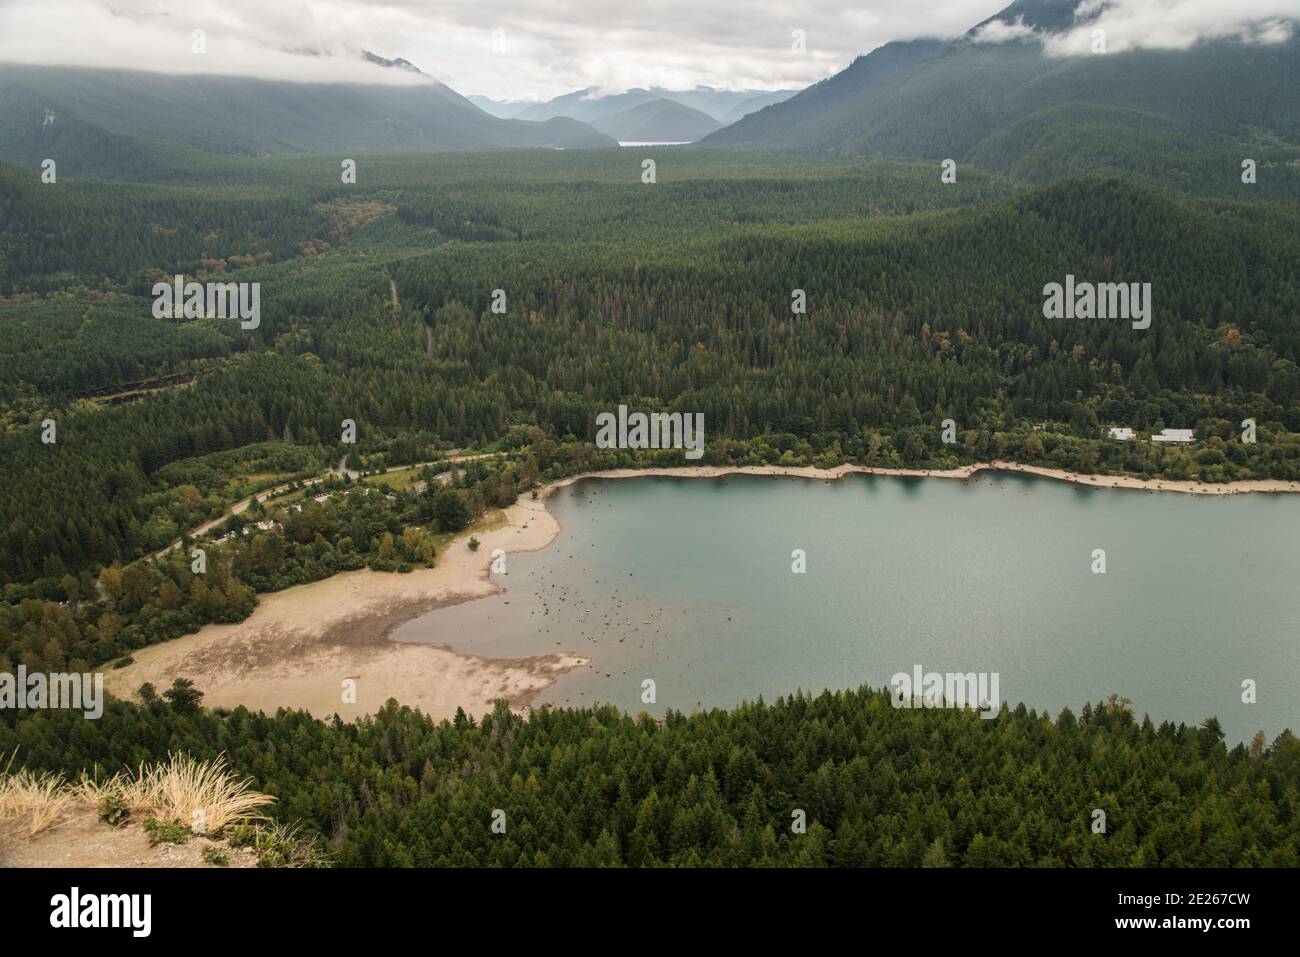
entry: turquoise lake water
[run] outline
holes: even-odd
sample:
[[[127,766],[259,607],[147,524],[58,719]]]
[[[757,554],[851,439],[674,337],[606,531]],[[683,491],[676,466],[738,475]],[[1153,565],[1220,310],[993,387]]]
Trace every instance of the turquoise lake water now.
[[[896,672],[997,672],[1002,700],[1056,712],[1117,692],[1154,719],[1195,723],[1216,714],[1232,742],[1300,727],[1300,499],[1284,496],[1202,496],[1084,488],[1042,478],[988,473],[968,481],[851,476],[837,482],[772,477],[589,479],[559,491],[549,503],[562,532],[544,551],[507,556],[506,594],[438,610],[400,626],[394,638],[449,646],[463,653],[513,658],[567,649],[591,657],[592,665],[562,677],[537,703],[570,704],[612,703],[632,713],[721,706],[803,690],[887,685]],[[1242,681],[1256,681],[1256,704],[1242,703]],[[806,553],[806,574],[791,572],[795,548]],[[644,679],[655,681],[655,704],[642,703]],[[1094,574],[1094,549],[1105,550],[1106,574]]]

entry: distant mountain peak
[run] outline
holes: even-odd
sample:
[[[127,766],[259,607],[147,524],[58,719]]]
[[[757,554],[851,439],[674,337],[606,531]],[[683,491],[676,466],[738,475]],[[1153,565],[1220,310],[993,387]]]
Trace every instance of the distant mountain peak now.
[[[1012,4],[971,28],[965,35],[971,37],[986,31],[995,24],[1002,24],[1014,31],[1021,30],[1025,35],[1063,32],[1074,26],[1097,18],[1110,4],[1110,0],[1017,0]]]
[[[719,123],[730,123],[744,115],[794,95],[795,90],[724,90],[703,86],[682,90],[671,90],[659,87],[633,87],[616,92],[604,91],[599,86],[589,86],[544,102],[529,104],[515,111],[509,103],[479,103],[488,111],[530,120],[542,120],[554,116],[569,116],[599,127],[596,121],[606,119],[637,106],[659,102],[659,109],[663,108],[663,100],[678,104]],[[690,139],[708,132],[697,119],[685,127]],[[670,111],[667,115],[685,119],[681,111]],[[667,135],[655,136],[650,139],[672,139]]]
[[[721,123],[704,112],[666,98],[656,98],[592,120],[591,125],[598,130],[620,141],[661,142],[692,142],[720,128]]]
[[[402,58],[390,59],[379,56],[369,51],[363,50],[362,55],[366,61],[387,68],[394,68],[417,74],[424,75],[420,69],[410,62]]]

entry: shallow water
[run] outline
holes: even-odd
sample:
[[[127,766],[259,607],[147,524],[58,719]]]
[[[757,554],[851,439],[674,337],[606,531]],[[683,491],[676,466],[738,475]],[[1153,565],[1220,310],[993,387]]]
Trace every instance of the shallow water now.
[[[1002,700],[1056,712],[1116,693],[1131,699],[1138,714],[1192,723],[1217,714],[1231,742],[1300,726],[1300,592],[1294,581],[1300,562],[1300,500],[1280,495],[1201,496],[1078,487],[1049,479],[988,473],[966,481],[852,475],[838,482],[745,476],[711,479],[649,478],[583,481],[557,492],[549,505],[562,526],[558,539],[541,552],[507,556],[506,594],[432,612],[400,627],[393,636],[492,657],[520,657],[564,649],[591,656],[593,665],[562,677],[540,700],[556,704],[612,703],[633,713],[721,706],[792,692],[887,684],[896,672],[997,672]],[[1257,682],[1257,704],[1242,703],[1244,679]],[[791,572],[793,549],[806,552],[806,574]],[[1106,574],[1093,574],[1093,549],[1105,549]],[[655,681],[655,704],[643,703],[643,680]]]

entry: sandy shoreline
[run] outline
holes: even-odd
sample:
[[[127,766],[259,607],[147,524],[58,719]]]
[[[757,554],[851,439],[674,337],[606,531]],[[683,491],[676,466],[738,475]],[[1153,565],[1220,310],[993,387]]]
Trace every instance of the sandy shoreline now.
[[[772,466],[693,466],[593,471],[564,478],[549,485],[543,490],[545,495],[585,479],[610,479],[652,476],[693,478],[713,478],[737,475],[780,476],[834,481],[851,474],[860,474],[901,477],[922,477],[966,480],[983,471],[1020,473],[1093,487],[1176,492],[1191,494],[1227,495],[1246,493],[1300,493],[1300,482],[1279,480],[1251,480],[1208,485],[1197,481],[1159,479],[1150,481],[1124,476],[1079,473],[1039,466],[996,460],[949,470],[897,469],[845,464],[831,468]]]
[[[557,536],[560,526],[545,504],[552,493],[583,480],[647,477],[713,478],[734,475],[782,476],[833,481],[851,474],[964,479],[986,470],[1023,473],[1096,487],[1207,494],[1300,492],[1300,482],[1258,481],[1219,485],[1084,474],[997,461],[950,470],[887,469],[845,464],[834,468],[762,466],[735,467],[695,466],[596,471],[567,477],[543,488],[536,499],[527,495],[505,510],[506,526],[472,532],[482,543],[477,553],[468,550],[469,531],[459,536],[441,553],[437,567],[404,574],[357,571],[260,597],[258,607],[244,623],[207,626],[191,635],[133,652],[134,664],[105,673],[106,689],[118,697],[131,697],[146,680],[162,691],[177,677],[189,677],[204,694],[207,706],[243,706],[272,713],[279,707],[304,708],[320,718],[337,713],[345,719],[375,712],[390,697],[439,719],[452,717],[458,705],[474,716],[490,711],[496,699],[503,698],[521,712],[562,674],[591,663],[589,658],[565,650],[520,659],[493,659],[460,654],[449,648],[389,640],[393,628],[434,609],[504,591],[487,577],[493,549],[514,553],[543,549]],[[355,681],[355,700],[345,700],[345,683]]]
[[[278,708],[304,708],[320,718],[337,713],[345,720],[377,711],[390,697],[439,719],[452,717],[459,706],[475,717],[491,710],[496,699],[505,698],[516,711],[526,710],[533,698],[567,671],[590,664],[588,658],[563,650],[521,659],[493,659],[458,654],[450,649],[388,640],[388,634],[398,625],[433,609],[503,591],[487,577],[492,551],[499,547],[509,554],[540,549],[552,541],[560,528],[540,499],[523,498],[505,511],[506,526],[472,533],[482,543],[477,553],[468,551],[469,531],[459,536],[445,549],[435,567],[404,574],[360,570],[261,596],[253,615],[236,625],[207,625],[196,633],[133,652],[134,664],[105,673],[105,688],[117,697],[131,697],[145,681],[164,691],[176,677],[190,678],[203,693],[205,706],[244,707],[273,713]],[[344,700],[347,681],[355,682],[355,701]]]

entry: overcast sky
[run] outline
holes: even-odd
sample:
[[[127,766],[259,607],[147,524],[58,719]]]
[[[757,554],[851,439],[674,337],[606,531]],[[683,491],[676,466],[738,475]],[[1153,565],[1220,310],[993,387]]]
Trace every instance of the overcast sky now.
[[[0,0],[0,61],[252,75],[281,79],[399,82],[407,78],[360,62],[359,49],[408,60],[463,94],[481,93],[499,99],[542,99],[594,85],[612,93],[636,86],[798,89],[846,67],[853,58],[893,39],[958,35],[1006,7],[1011,0]],[[1291,29],[1281,18],[1300,18],[1300,0],[1081,0],[1085,11],[1100,6],[1112,51],[1134,46],[1184,47],[1202,37],[1233,35],[1267,43],[1287,38]],[[1044,40],[1051,55],[1087,54],[1092,25]],[[982,39],[996,43],[1028,32],[1022,25],[1011,23],[986,31]],[[192,52],[194,30],[205,31],[206,53]],[[804,50],[792,49],[795,30],[804,31]]]

